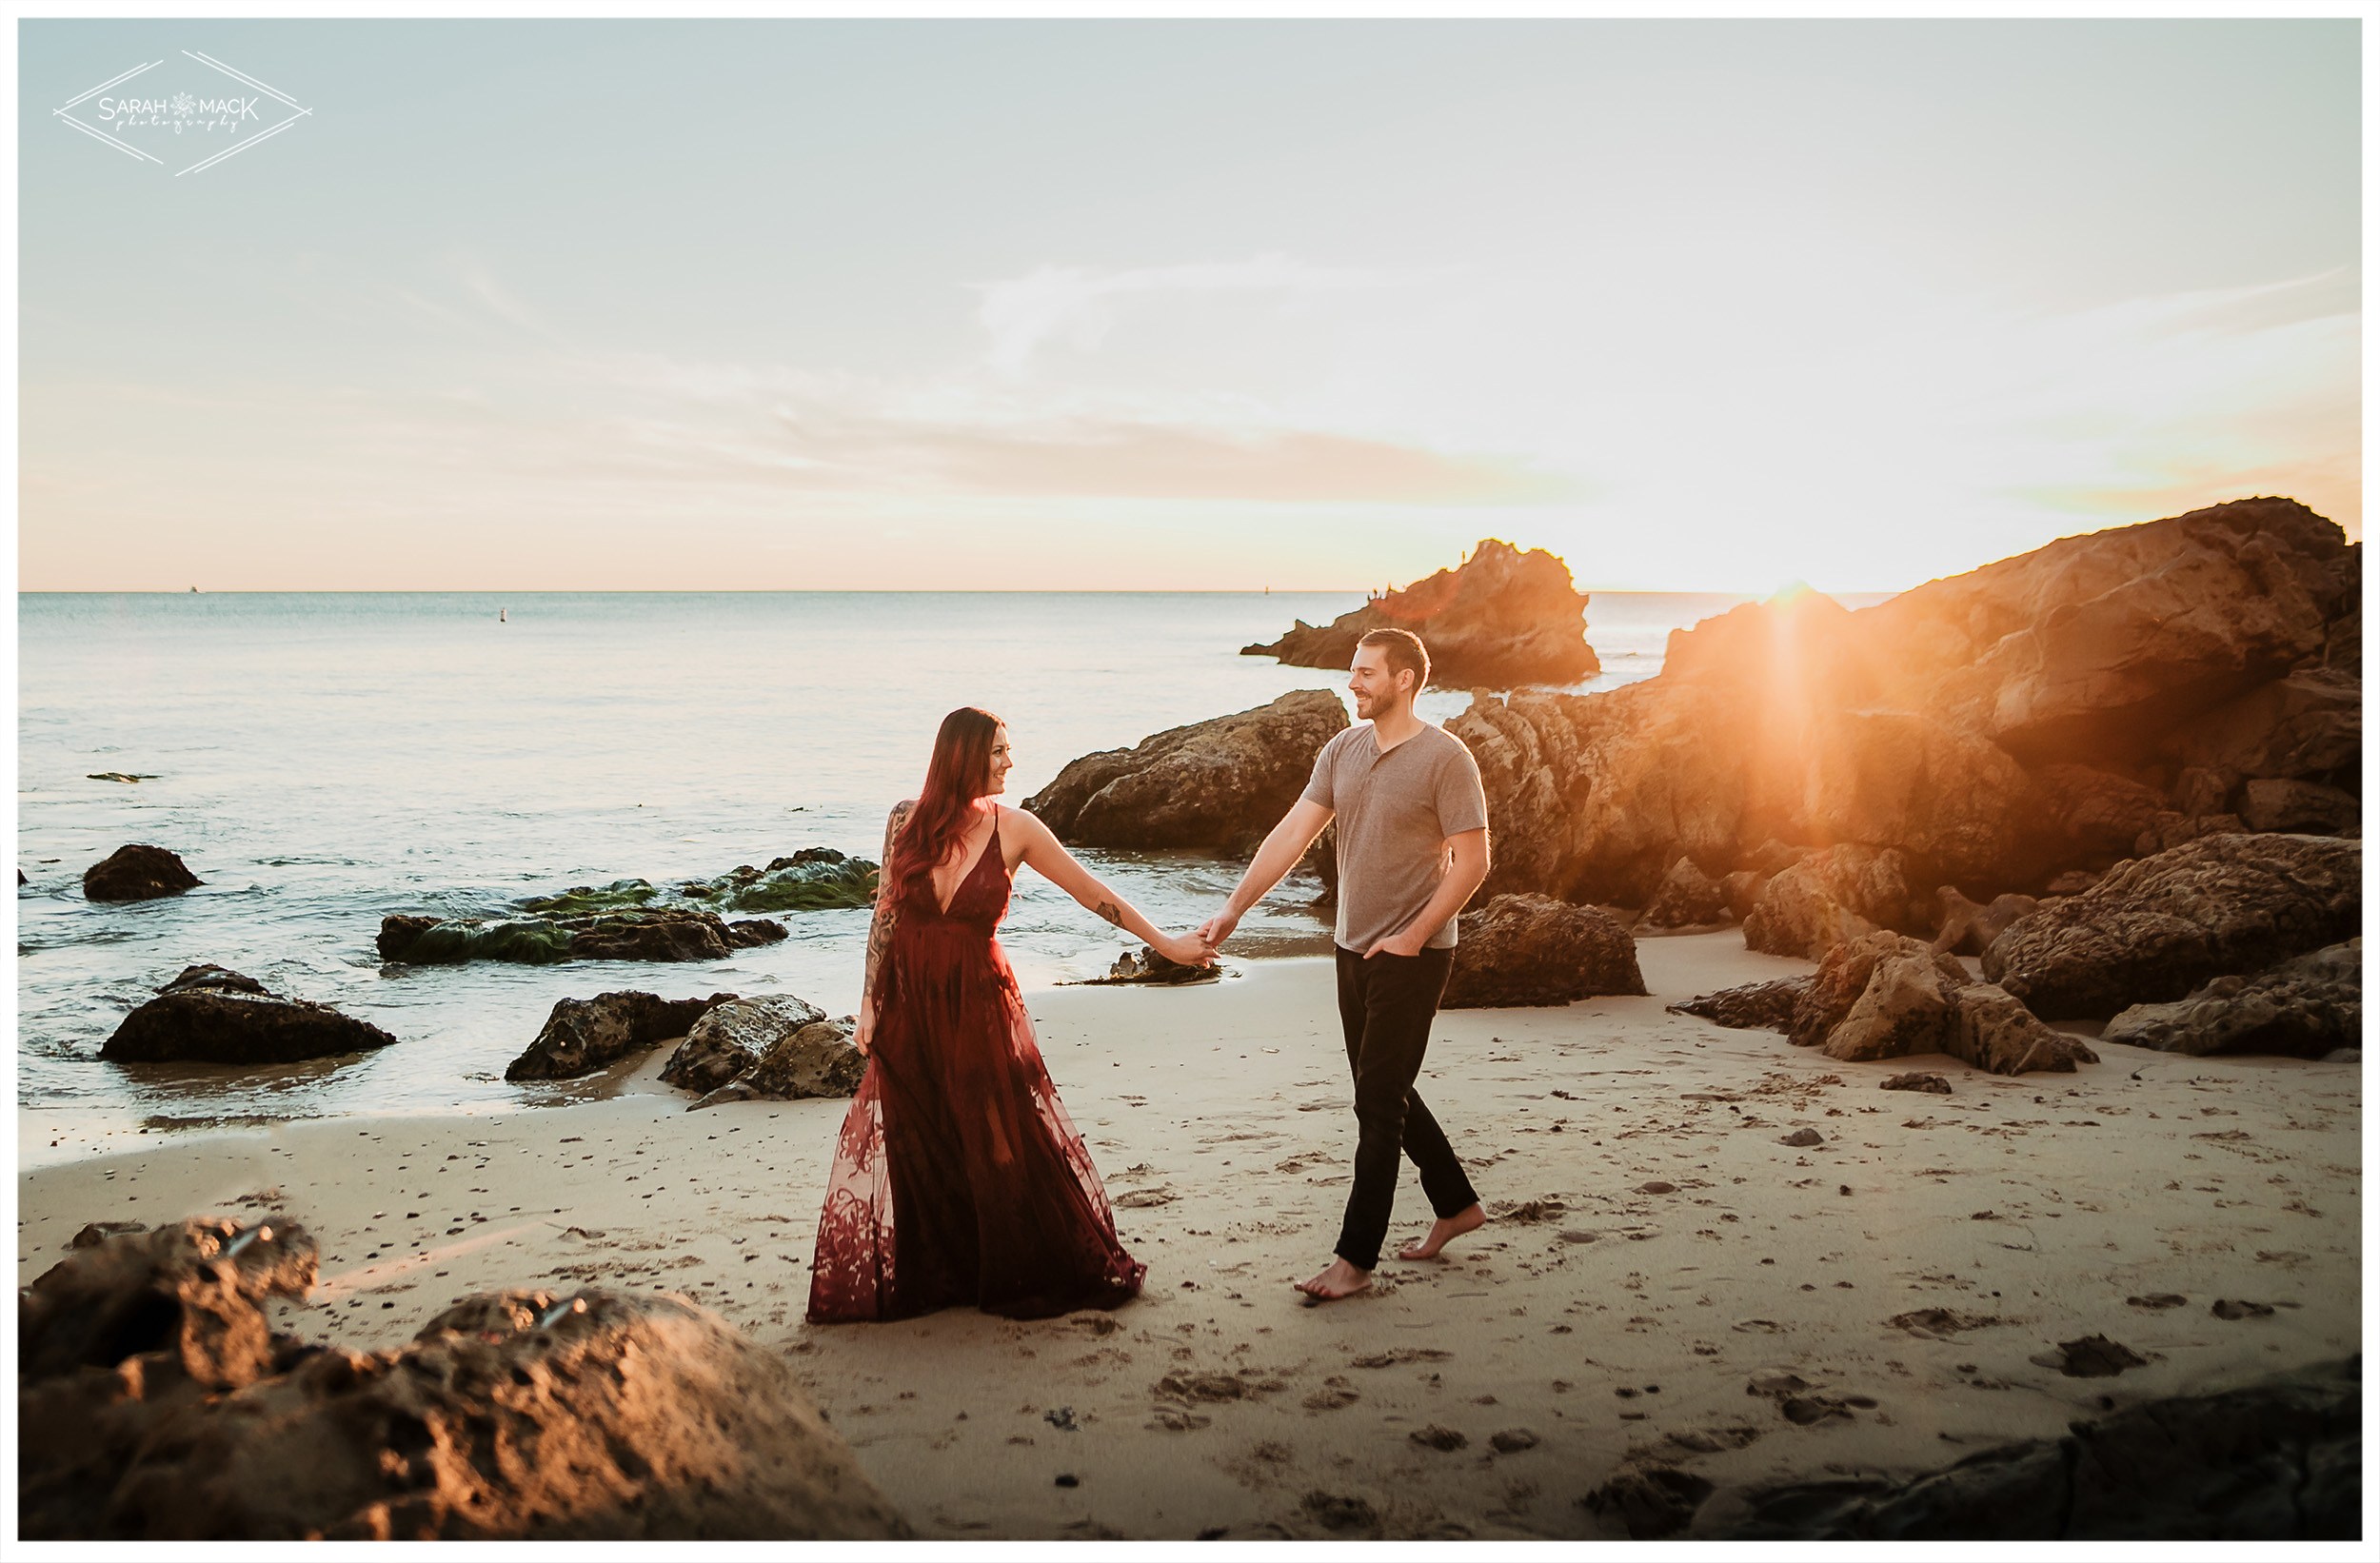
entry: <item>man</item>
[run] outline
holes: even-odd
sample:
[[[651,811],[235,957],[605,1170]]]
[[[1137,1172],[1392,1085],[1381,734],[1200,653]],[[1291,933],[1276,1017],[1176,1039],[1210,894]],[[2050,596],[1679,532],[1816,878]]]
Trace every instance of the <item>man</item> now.
[[[1346,1210],[1333,1262],[1297,1288],[1320,1302],[1365,1291],[1387,1230],[1402,1152],[1415,1161],[1438,1219],[1426,1237],[1398,1250],[1402,1259],[1434,1257],[1450,1239],[1484,1224],[1478,1199],[1444,1133],[1413,1088],[1452,963],[1457,914],[1483,881],[1490,867],[1486,802],[1478,764],[1462,742],[1412,711],[1430,665],[1423,643],[1409,631],[1383,628],[1364,635],[1353,655],[1349,683],[1361,722],[1336,736],[1319,753],[1304,794],[1267,837],[1221,912],[1196,932],[1212,949],[1228,938],[1240,917],[1294,866],[1335,816],[1339,821],[1336,949],[1339,1003],[1354,1080],[1359,1139]]]

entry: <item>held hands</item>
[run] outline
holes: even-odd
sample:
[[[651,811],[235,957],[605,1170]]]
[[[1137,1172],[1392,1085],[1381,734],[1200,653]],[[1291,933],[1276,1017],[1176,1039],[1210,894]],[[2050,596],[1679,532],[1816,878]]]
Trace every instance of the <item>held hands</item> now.
[[[1211,918],[1195,929],[1190,937],[1202,941],[1210,954],[1219,949],[1235,929],[1240,917],[1227,910]]]
[[[1215,964],[1214,946],[1195,933],[1187,935],[1167,935],[1151,945],[1161,956],[1179,965],[1202,966]]]

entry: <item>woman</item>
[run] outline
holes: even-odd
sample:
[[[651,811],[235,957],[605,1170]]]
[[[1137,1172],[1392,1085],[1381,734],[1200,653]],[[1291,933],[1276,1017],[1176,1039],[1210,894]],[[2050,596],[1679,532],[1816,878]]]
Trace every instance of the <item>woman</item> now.
[[[1101,1178],[1050,1082],[1009,964],[992,935],[1006,908],[1017,863],[1030,864],[1086,907],[1176,960],[1197,964],[1212,958],[1201,941],[1162,934],[1072,858],[1034,815],[997,802],[1012,762],[1005,727],[992,714],[967,706],[943,719],[920,797],[892,810],[868,947],[857,1040],[869,1064],[843,1123],[818,1231],[808,1316],[812,1322],[900,1318],[962,1303],[1021,1319],[1119,1305],[1139,1294],[1146,1267],[1122,1249]]]

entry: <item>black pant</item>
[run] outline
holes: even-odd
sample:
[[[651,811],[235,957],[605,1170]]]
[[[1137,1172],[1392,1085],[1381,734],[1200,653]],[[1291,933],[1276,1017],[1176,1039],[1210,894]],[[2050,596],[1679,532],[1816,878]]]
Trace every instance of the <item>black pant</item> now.
[[[1436,1215],[1448,1217],[1478,1202],[1478,1197],[1444,1134],[1413,1087],[1453,961],[1452,948],[1425,948],[1414,957],[1378,954],[1368,959],[1339,946],[1337,956],[1339,1003],[1354,1081],[1359,1138],[1347,1207],[1335,1252],[1353,1265],[1367,1271],[1377,1267],[1391,1215],[1401,1152],[1413,1157]]]

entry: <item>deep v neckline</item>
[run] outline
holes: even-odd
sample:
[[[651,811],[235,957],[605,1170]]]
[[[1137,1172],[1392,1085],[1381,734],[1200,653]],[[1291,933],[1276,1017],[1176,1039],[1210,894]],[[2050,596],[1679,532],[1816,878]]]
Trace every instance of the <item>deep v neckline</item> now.
[[[937,899],[939,916],[948,917],[950,910],[991,851],[998,845],[999,838],[998,819],[995,813],[992,828],[987,840],[966,870],[954,884],[954,888],[946,901]]]

